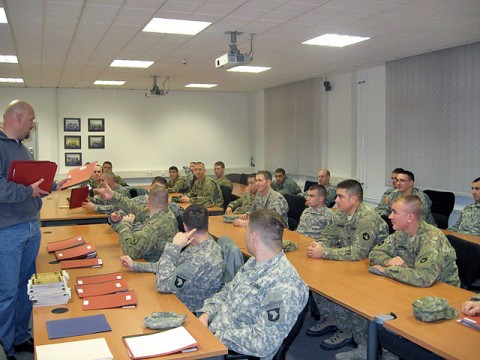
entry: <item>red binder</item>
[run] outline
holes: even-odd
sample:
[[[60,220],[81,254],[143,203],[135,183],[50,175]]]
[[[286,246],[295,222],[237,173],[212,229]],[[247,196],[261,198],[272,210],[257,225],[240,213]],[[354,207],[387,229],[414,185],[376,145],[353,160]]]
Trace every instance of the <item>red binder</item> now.
[[[71,190],[70,203],[69,208],[72,209],[77,208],[82,206],[82,202],[86,202],[89,195],[89,190],[88,185],[84,187],[76,188]]]
[[[82,302],[82,306],[83,310],[95,310],[112,308],[125,307],[132,307],[136,305],[137,301],[135,291],[131,290],[132,291],[128,291],[115,294],[104,295],[84,298]]]
[[[81,285],[76,285],[75,289],[77,293],[80,298],[95,296],[110,294],[126,291],[128,290],[128,286],[125,280],[115,280],[111,281],[93,284]]]
[[[51,192],[53,182],[57,168],[57,164],[49,161],[31,161],[11,160],[7,178],[10,181],[27,186],[28,186],[43,178],[44,182],[40,186],[41,189],[48,192]]]
[[[70,260],[62,261],[60,267],[61,271],[62,270],[77,268],[98,267],[102,267],[103,265],[102,259],[98,258],[92,258],[90,259],[84,259]]]
[[[51,242],[47,244],[47,251],[50,253],[56,251],[67,249],[79,246],[85,244],[85,241],[82,236],[74,236],[74,237],[54,242]]]
[[[95,257],[96,253],[95,247],[93,243],[89,243],[73,248],[56,251],[55,252],[56,259],[61,261],[64,260],[78,259],[87,258],[91,258]]]
[[[123,278],[122,274],[119,272],[113,272],[115,273],[110,273],[91,276],[78,277],[77,276],[76,281],[78,285],[82,285],[100,283],[110,281],[119,280]]]
[[[62,190],[89,180],[97,163],[96,161],[70,170],[67,177],[68,180],[63,184],[61,188]]]

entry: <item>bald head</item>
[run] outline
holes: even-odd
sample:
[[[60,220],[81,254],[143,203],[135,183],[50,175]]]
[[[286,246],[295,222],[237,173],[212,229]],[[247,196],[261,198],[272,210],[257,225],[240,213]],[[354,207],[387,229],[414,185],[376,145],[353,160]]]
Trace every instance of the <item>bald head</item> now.
[[[318,173],[318,183],[321,185],[325,186],[329,184],[330,180],[330,171],[327,169],[320,169]]]
[[[22,140],[30,138],[30,131],[36,125],[34,124],[35,114],[31,105],[25,101],[21,100],[13,100],[7,107],[3,115],[3,119],[4,123],[3,128],[3,132],[9,137],[16,140]]]

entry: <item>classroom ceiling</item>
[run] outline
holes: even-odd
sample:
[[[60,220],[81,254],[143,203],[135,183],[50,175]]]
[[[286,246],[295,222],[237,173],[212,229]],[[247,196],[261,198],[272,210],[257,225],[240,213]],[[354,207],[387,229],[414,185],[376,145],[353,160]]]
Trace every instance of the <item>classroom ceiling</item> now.
[[[0,0],[0,8],[4,6],[9,24],[0,24],[0,55],[17,55],[19,64],[0,64],[0,77],[19,77],[24,79],[24,84],[13,85],[0,82],[0,86],[63,88],[103,88],[92,84],[96,80],[126,80],[125,85],[112,88],[151,89],[153,75],[169,76],[171,90],[187,90],[184,86],[190,83],[218,83],[217,87],[207,91],[250,92],[309,78],[324,76],[378,64],[388,61],[480,40],[480,0],[197,0]],[[243,32],[238,38],[237,44],[242,53],[250,52],[250,34],[255,32],[253,60],[250,65],[271,66],[271,70],[258,74],[234,73],[215,68],[214,60],[229,50],[230,36],[225,32],[234,30]],[[154,17],[207,21],[213,24],[195,36],[158,34],[142,32],[143,27]],[[372,37],[367,41],[341,48],[302,45],[300,43],[325,33],[334,33]],[[108,67],[114,59],[149,60],[156,62],[147,69],[125,69]]]

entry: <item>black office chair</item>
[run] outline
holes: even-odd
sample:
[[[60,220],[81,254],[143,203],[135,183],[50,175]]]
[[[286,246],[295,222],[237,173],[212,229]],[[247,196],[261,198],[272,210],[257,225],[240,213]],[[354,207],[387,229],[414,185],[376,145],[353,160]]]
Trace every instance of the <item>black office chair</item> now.
[[[480,245],[476,244],[453,235],[447,235],[448,240],[455,250],[457,257],[456,263],[458,267],[459,275],[461,282],[461,287],[465,289],[470,289],[471,285],[475,282],[477,276],[480,272]]]
[[[287,202],[289,207],[288,214],[288,221],[289,229],[293,231],[297,228],[301,215],[306,207],[305,203],[305,199],[301,196],[295,195],[285,194],[283,195]]]
[[[317,184],[317,182],[307,180],[306,182],[305,180],[304,191],[305,193],[310,187],[311,186],[314,184]]]
[[[439,228],[444,229],[448,228],[448,221],[449,217],[453,210],[455,203],[455,195],[451,192],[447,192],[431,190],[425,190],[424,193],[429,197],[432,202],[431,211],[436,223]]]
[[[221,191],[222,191],[223,203],[223,211],[225,212],[226,209],[228,205],[232,200],[232,188],[228,186],[220,185]]]
[[[145,188],[129,186],[125,188],[127,188],[130,194],[131,199],[132,198],[143,195],[147,194],[148,192]]]
[[[233,173],[225,175],[227,179],[231,181],[232,182],[236,183],[240,183],[241,175],[240,173]]]
[[[240,177],[240,184],[247,185],[248,185],[248,176],[249,174],[242,173]]]

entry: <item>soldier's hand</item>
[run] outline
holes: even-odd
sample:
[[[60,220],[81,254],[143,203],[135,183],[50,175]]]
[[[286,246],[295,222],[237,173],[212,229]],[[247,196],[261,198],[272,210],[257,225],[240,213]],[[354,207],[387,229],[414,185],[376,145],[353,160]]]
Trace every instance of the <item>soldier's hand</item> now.
[[[110,200],[113,198],[114,192],[109,186],[105,180],[103,180],[102,183],[102,188],[97,188],[93,190],[95,193],[99,195],[106,200]]]
[[[313,242],[307,247],[307,255],[312,258],[316,258],[318,259],[322,258],[323,254],[323,248],[319,243]]]
[[[128,222],[132,224],[134,223],[135,219],[135,215],[133,214],[128,214],[123,217],[122,221]]]
[[[233,212],[232,209],[233,208],[227,207],[225,211],[225,214],[231,214]]]
[[[198,319],[204,326],[208,328],[208,323],[209,317],[207,313],[203,313]]]
[[[198,230],[195,228],[190,231],[186,233],[178,232],[174,237],[172,243],[178,245],[182,248],[191,243],[194,238],[192,235]]]
[[[133,270],[133,261],[130,256],[126,255],[127,256],[121,256],[120,259],[122,265],[130,270],[130,271]]]
[[[117,222],[121,220],[121,218],[120,214],[117,213],[119,212],[113,212],[110,217],[111,217],[112,222],[116,223]]]
[[[233,225],[236,226],[241,227],[245,227],[247,226],[247,222],[249,221],[241,219],[240,219],[236,219],[233,221]]]
[[[384,273],[385,269],[386,268],[380,265],[373,265],[375,266],[371,266],[376,269],[382,273]]]
[[[190,202],[190,198],[188,196],[184,195],[180,197],[180,202],[185,203],[186,203]]]
[[[44,181],[44,179],[43,178],[30,185],[31,186],[33,190],[32,193],[32,197],[37,197],[41,195],[47,195],[50,193],[46,191],[41,189],[40,186]]]
[[[400,256],[396,256],[396,257],[390,259],[385,262],[385,264],[387,267],[392,266],[398,266],[407,267],[406,263],[405,262]]]
[[[467,315],[472,316],[476,316],[480,315],[480,301],[467,301],[462,304],[462,312]]]
[[[85,209],[89,210],[94,211],[95,206],[92,202],[91,203],[89,199],[86,200],[88,201],[82,202],[82,207]]]
[[[242,214],[240,217],[240,219],[244,220],[248,220],[248,214]]]

